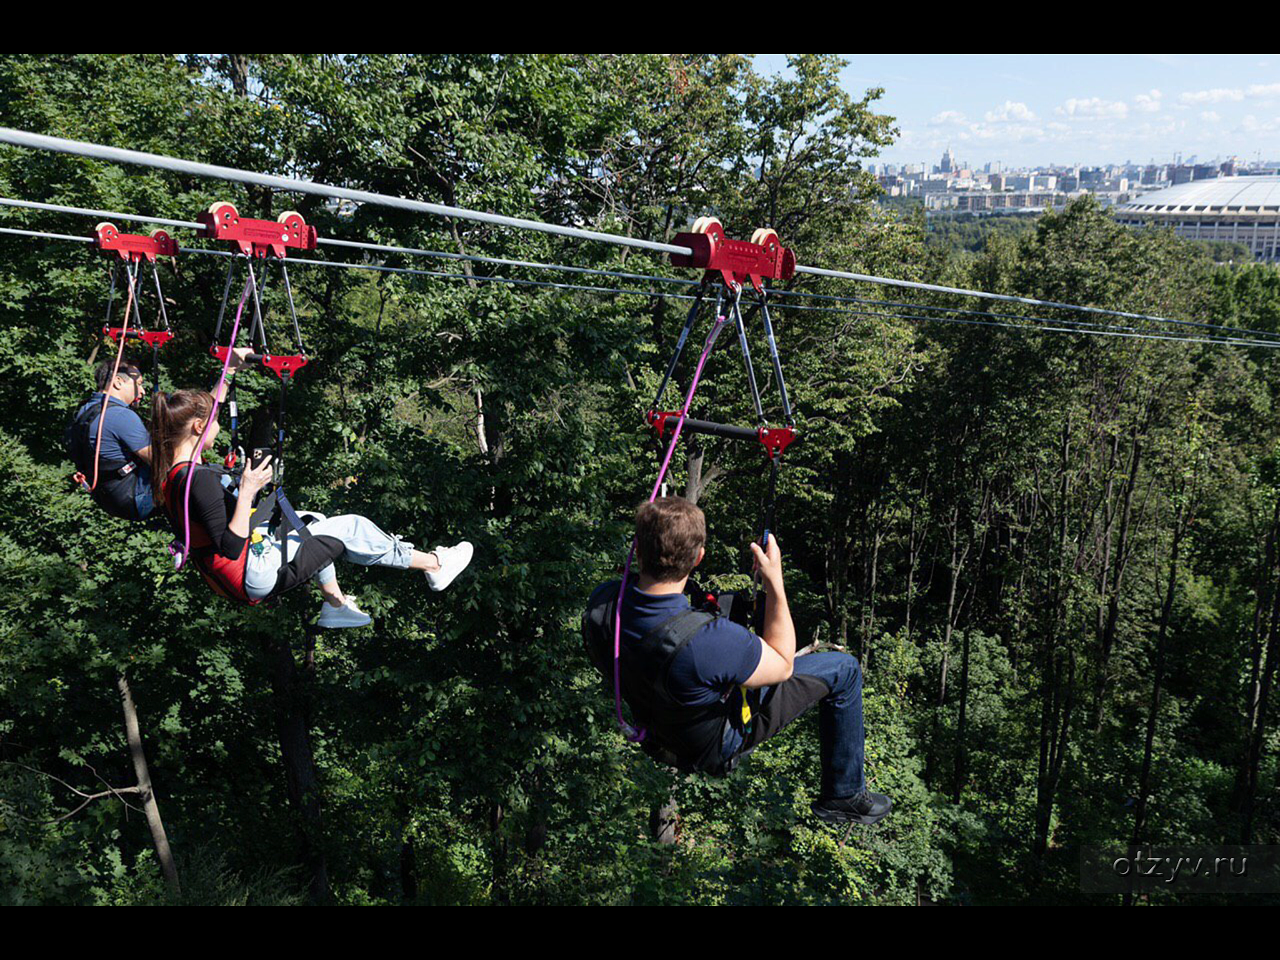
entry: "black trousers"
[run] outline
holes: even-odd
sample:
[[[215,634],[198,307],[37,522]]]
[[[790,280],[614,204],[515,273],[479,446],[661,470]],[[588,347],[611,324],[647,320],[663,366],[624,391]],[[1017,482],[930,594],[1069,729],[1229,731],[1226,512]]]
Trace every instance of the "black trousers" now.
[[[345,552],[345,548],[341,540],[328,536],[312,536],[303,541],[290,561],[282,566],[275,585],[269,596],[274,597],[310,581],[313,576],[325,567],[342,557]]]

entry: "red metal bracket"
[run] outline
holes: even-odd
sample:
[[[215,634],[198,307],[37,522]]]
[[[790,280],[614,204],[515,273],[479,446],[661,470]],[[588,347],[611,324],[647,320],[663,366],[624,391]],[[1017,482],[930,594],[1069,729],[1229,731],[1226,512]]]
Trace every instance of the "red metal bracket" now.
[[[303,367],[307,365],[309,361],[307,357],[300,355],[282,355],[252,354],[247,359],[251,362],[258,363],[263,367],[272,371],[278,377],[286,380]],[[210,352],[220,363],[225,361],[230,348],[216,345],[210,347]]]
[[[763,279],[788,280],[795,274],[796,260],[793,251],[783,247],[775,231],[765,228],[756,231],[750,243],[726,238],[721,222],[713,218],[702,218],[694,223],[692,231],[678,234],[673,243],[691,248],[692,255],[671,254],[673,266],[700,269],[710,272],[718,272],[729,286],[742,286],[749,282],[755,289],[763,291]]]
[[[791,427],[773,428],[760,427],[758,431],[759,440],[765,450],[766,456],[771,460],[779,458],[791,443],[795,441],[797,435],[795,429]]]
[[[156,348],[164,345],[174,338],[174,334],[167,330],[150,331],[130,329],[126,333],[123,328],[103,326],[103,335],[118,343],[123,334],[128,340],[138,340],[151,347]]]
[[[104,222],[98,224],[95,230],[96,239],[95,244],[102,253],[109,255],[114,254],[128,262],[138,263],[144,260],[155,263],[157,256],[176,257],[179,252],[178,244],[166,231],[157,229],[150,236],[121,233],[112,223]]]
[[[243,218],[230,202],[216,202],[198,220],[204,225],[206,236],[235,244],[244,255],[257,258],[275,257],[284,258],[288,249],[308,251],[316,248],[317,232],[314,226],[307,225],[301,215],[292,211],[281,214],[277,221]]]
[[[651,410],[646,413],[646,421],[655,431],[659,438],[665,438],[666,432],[666,423],[668,419],[673,417],[678,418],[681,414],[678,412],[664,412]]]
[[[284,379],[290,377],[298,370],[308,364],[308,357],[297,355],[286,356],[272,355],[262,358],[262,365],[273,371],[279,378]]]

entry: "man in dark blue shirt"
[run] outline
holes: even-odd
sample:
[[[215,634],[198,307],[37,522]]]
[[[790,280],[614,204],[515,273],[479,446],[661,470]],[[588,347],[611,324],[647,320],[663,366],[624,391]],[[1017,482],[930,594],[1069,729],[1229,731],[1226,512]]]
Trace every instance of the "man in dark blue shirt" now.
[[[654,741],[649,748],[684,768],[721,776],[733,769],[738,760],[818,704],[822,771],[821,795],[811,808],[823,821],[874,824],[889,813],[889,798],[866,790],[863,762],[862,676],[856,658],[840,652],[796,656],[796,638],[784,587],[780,550],[774,537],[765,548],[751,544],[766,596],[762,637],[724,617],[689,618],[691,606],[684,592],[690,573],[705,557],[705,519],[700,509],[680,498],[665,498],[641,506],[637,513],[637,555],[641,569],[621,603],[621,668],[623,693]],[[594,661],[612,684],[614,629],[618,582],[597,587],[589,603],[585,635]]]
[[[147,427],[134,408],[142,401],[144,390],[142,374],[136,365],[122,360],[117,371],[114,358],[100,365],[95,374],[97,390],[77,411],[68,427],[65,438],[69,453],[86,485],[93,485],[96,472],[97,482],[92,491],[94,501],[113,516],[133,520],[145,519],[154,508],[150,471],[151,449]],[[102,426],[101,445],[97,442],[100,422]],[[108,400],[104,417],[104,396]]]

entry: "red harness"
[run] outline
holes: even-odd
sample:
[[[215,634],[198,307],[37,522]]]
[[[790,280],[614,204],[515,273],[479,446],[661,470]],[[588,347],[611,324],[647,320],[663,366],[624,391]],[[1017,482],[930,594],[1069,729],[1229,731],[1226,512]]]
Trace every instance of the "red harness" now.
[[[206,582],[214,592],[225,598],[251,606],[258,605],[262,600],[250,597],[244,589],[244,582],[250,541],[246,538],[240,553],[236,558],[228,559],[213,548],[211,540],[203,525],[193,523],[190,530],[191,541],[189,548],[191,557]],[[166,511],[171,520],[180,514],[179,492],[184,485],[179,478],[193,465],[189,461],[173,465],[162,485],[162,496]]]

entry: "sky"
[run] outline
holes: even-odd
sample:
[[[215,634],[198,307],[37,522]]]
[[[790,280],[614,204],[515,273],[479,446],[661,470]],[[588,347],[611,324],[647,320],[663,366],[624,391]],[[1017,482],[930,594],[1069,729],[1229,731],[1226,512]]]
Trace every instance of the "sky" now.
[[[1012,167],[1037,165],[1172,162],[1177,154],[1205,162],[1235,156],[1248,160],[1280,160],[1280,54],[1079,54],[896,54],[849,54],[841,79],[846,90],[859,97],[871,86],[886,90],[876,109],[897,118],[900,136],[880,157],[883,162],[936,164],[947,147],[979,169],[992,160]],[[768,74],[786,70],[786,55],[758,55],[757,68]]]

